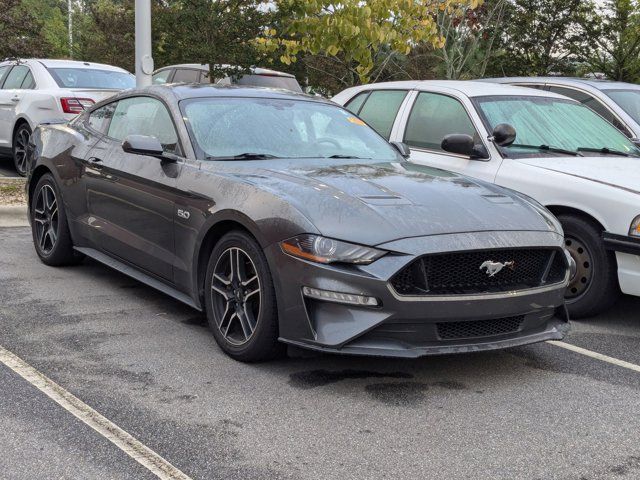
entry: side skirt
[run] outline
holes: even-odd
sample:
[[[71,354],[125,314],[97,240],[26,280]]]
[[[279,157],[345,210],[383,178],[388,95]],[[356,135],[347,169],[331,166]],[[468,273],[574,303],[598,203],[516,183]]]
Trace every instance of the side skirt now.
[[[75,250],[111,268],[153,288],[199,311],[203,311],[201,307],[195,303],[193,299],[187,295],[168,285],[118,260],[92,248],[74,247]]]

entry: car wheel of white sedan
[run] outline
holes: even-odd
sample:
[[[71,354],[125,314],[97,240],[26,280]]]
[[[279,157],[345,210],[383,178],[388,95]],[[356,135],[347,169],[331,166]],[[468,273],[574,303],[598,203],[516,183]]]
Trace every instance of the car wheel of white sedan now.
[[[617,299],[619,295],[619,289],[617,279],[617,267],[614,253],[606,250],[601,238],[601,233],[597,227],[587,220],[573,215],[559,215],[558,218],[562,224],[565,234],[565,245],[576,263],[576,273],[571,279],[565,297],[568,309],[572,318],[580,318],[594,316],[609,308]]]
[[[13,139],[13,157],[14,163],[17,173],[21,176],[26,176],[28,172],[28,165],[27,150],[31,134],[31,130],[27,124],[23,123],[15,131]]]

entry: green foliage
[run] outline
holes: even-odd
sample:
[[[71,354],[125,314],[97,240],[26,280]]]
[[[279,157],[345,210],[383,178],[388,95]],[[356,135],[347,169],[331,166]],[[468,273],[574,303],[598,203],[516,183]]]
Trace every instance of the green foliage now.
[[[640,14],[638,2],[630,0],[608,0],[604,6],[593,14],[584,25],[585,34],[589,41],[590,49],[582,51],[592,73],[603,73],[609,78],[622,81],[636,82],[640,81]]]
[[[348,75],[340,80],[346,85],[369,81],[376,64],[376,55],[385,50],[396,55],[408,55],[416,44],[425,43],[440,47],[445,43],[438,30],[434,17],[439,11],[450,10],[469,4],[476,8],[480,2],[476,0],[441,0],[437,2],[414,0],[369,0],[364,3],[359,0],[275,0],[277,8],[290,13],[290,20],[279,30],[271,29],[262,43],[268,51],[281,51],[281,61],[286,64],[296,61],[299,56],[310,55],[319,55],[338,61]],[[389,62],[393,55],[384,55],[384,62]]]
[[[0,0],[0,58],[11,57],[28,57],[41,56],[49,51],[47,42],[43,34],[43,22],[29,9],[27,5],[20,0]]]

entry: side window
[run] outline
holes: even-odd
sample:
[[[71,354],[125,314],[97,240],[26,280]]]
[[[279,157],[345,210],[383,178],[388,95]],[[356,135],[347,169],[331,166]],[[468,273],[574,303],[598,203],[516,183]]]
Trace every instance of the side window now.
[[[17,65],[11,70],[7,76],[2,89],[20,89],[24,80],[30,72],[29,68],[23,65]]]
[[[9,71],[11,67],[11,65],[0,66],[0,88],[1,88],[5,77]]]
[[[23,89],[34,89],[36,86],[35,81],[31,72],[30,70],[25,77],[22,83],[20,88]]]
[[[408,91],[388,90],[373,91],[367,98],[358,115],[381,135],[387,139],[389,139],[396,116],[403,101]]]
[[[107,133],[107,129],[110,121],[113,116],[116,106],[117,102],[114,102],[95,110],[89,115],[88,122],[89,127],[98,132],[105,134]]]
[[[370,92],[366,91],[360,93],[350,100],[345,106],[348,110],[357,115],[358,115],[361,108],[369,93]]]
[[[205,71],[202,71],[200,72],[199,83],[205,84],[212,83],[216,83],[214,82],[210,82],[209,79],[209,72]]]
[[[118,102],[108,128],[108,136],[117,140],[121,141],[131,134],[151,136],[158,138],[166,152],[179,153],[178,140],[177,134],[169,112],[161,101],[150,97],[129,97]]]
[[[175,76],[174,74],[173,82],[199,83],[200,71],[193,69],[176,69]]]
[[[631,139],[632,135],[611,111],[606,108],[598,99],[587,93],[574,89],[562,87],[550,86],[549,90],[554,93],[563,95],[578,101],[597,113],[621,131],[628,137]]]
[[[421,92],[418,96],[414,104],[407,123],[404,140],[407,145],[414,147],[442,151],[441,144],[444,137],[449,134],[467,134],[475,138],[478,136],[472,122],[462,104],[457,100],[448,96],[440,94]]]
[[[152,82],[154,85],[163,84],[167,83],[170,76],[173,70],[171,69],[166,69],[155,73],[152,77]]]

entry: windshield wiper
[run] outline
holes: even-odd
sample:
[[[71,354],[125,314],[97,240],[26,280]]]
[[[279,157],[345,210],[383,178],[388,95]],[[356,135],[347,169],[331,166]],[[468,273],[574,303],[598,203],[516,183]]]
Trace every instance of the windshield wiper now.
[[[598,148],[584,147],[580,147],[576,150],[580,151],[587,152],[603,153],[604,154],[624,156],[628,157],[633,156],[638,156],[629,153],[614,149],[611,149],[607,147]]]
[[[207,156],[207,160],[220,160],[224,161],[237,160],[239,161],[244,160],[259,160],[277,158],[286,158],[284,157],[278,157],[274,155],[261,153],[252,153],[248,152],[233,156]]]
[[[336,154],[328,157],[326,158],[339,159],[370,159],[370,157],[362,157],[351,155],[346,155]]]
[[[513,144],[508,147],[524,148],[537,149],[537,150],[546,151],[554,153],[564,154],[574,156],[584,156],[578,151],[569,150],[551,146],[543,144],[544,145],[535,145],[517,144]]]

